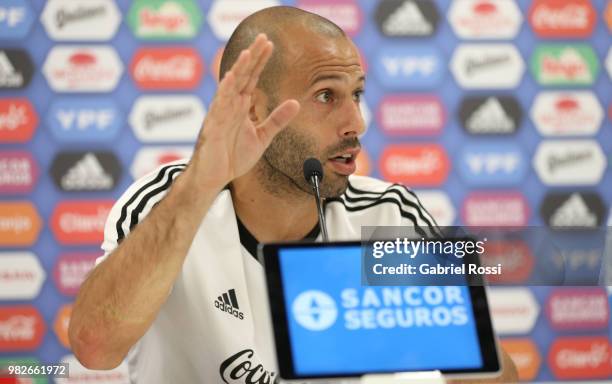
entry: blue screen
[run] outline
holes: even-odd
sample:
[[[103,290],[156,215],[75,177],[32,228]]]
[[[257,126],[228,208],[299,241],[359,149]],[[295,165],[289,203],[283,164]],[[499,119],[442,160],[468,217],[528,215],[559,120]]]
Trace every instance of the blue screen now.
[[[393,372],[426,370],[475,369],[483,366],[468,286],[397,286],[391,287],[361,286],[361,247],[344,247],[323,248],[286,248],[279,251],[280,263],[294,369],[297,375],[354,374],[365,372]]]

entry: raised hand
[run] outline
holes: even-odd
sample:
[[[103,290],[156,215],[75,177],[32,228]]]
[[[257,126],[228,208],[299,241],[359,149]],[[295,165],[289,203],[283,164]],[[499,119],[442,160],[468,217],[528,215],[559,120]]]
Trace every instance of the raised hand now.
[[[283,129],[298,112],[300,107],[299,103],[293,99],[284,101],[274,109],[263,123],[255,126],[249,118],[249,112],[252,96],[260,76],[272,53],[273,45],[264,34],[260,34],[248,49],[243,50],[234,64],[221,81],[213,101],[210,106],[198,139],[191,163],[203,179],[206,185],[221,186],[244,174],[254,166],[270,143],[274,136]]]

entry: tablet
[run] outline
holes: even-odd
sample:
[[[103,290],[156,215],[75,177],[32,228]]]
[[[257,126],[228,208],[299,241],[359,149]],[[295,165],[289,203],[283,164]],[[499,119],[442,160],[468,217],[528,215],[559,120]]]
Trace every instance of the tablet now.
[[[392,286],[362,286],[361,268],[362,242],[356,241],[324,243],[280,243],[260,245],[259,256],[264,266],[280,378],[286,381],[339,378],[354,378],[369,374],[376,374],[440,370],[444,375],[461,376],[491,376],[500,373],[499,354],[490,316],[484,287],[480,284],[441,286],[414,285]]]

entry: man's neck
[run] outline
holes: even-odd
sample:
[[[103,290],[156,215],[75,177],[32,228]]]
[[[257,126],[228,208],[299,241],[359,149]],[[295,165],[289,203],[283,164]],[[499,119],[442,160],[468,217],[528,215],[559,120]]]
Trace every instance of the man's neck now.
[[[232,181],[230,188],[235,211],[239,218],[251,234],[260,242],[284,241],[299,240],[305,237],[316,225],[318,221],[317,209],[313,196],[297,189],[279,193],[272,193],[265,188],[254,172],[250,172]]]

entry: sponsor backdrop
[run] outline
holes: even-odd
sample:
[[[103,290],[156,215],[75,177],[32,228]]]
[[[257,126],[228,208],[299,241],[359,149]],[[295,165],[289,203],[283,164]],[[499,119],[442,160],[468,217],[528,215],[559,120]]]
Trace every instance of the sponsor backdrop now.
[[[0,360],[69,362],[76,382],[127,382],[125,363],[114,371],[94,374],[80,367],[70,352],[66,332],[75,293],[99,252],[105,218],[114,200],[135,179],[164,162],[187,156],[216,88],[215,76],[222,47],[237,23],[248,13],[280,2],[271,0],[136,0],[130,1],[2,0],[0,10]],[[527,225],[600,227],[610,220],[612,176],[607,166],[612,147],[612,49],[612,1],[540,0],[531,2],[506,0],[382,0],[334,0],[283,1],[331,17],[353,37],[362,52],[368,78],[363,110],[368,127],[358,171],[402,183],[418,190],[423,201],[442,225]],[[568,380],[611,379],[610,296],[600,288],[499,288],[492,290],[492,309],[502,342],[516,360],[523,380]],[[516,277],[525,276],[519,268],[534,264],[527,248],[506,244],[496,251],[518,259]],[[577,250],[577,257],[585,265],[591,261],[588,250]]]

